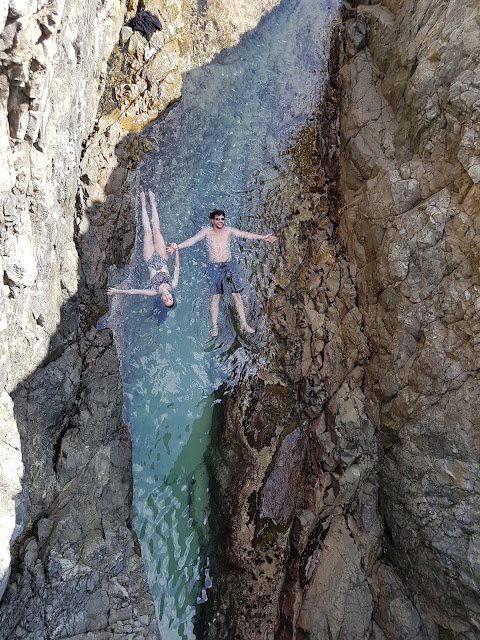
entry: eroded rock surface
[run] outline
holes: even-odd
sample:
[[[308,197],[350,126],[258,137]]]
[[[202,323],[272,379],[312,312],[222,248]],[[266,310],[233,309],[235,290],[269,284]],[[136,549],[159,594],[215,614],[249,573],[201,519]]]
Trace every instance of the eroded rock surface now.
[[[332,74],[326,109],[341,107],[337,131],[330,111],[321,155],[326,171],[332,226],[325,225],[315,205],[308,254],[293,278],[278,277],[283,289],[271,302],[270,316],[281,348],[276,366],[264,378],[298,390],[297,418],[309,446],[302,462],[303,485],[291,476],[281,454],[290,419],[251,442],[247,434],[258,427],[257,408],[268,407],[268,390],[256,383],[232,400],[222,444],[235,451],[231,467],[217,466],[219,509],[227,487],[243,520],[235,519],[230,505],[226,510],[226,549],[237,549],[235,556],[226,553],[228,595],[217,621],[218,637],[402,639],[477,638],[479,626],[478,551],[478,327],[479,247],[477,158],[479,10],[476,3],[415,2],[346,5],[337,43],[338,73]],[[292,515],[280,522],[263,522],[266,512],[261,496],[270,496],[272,484],[290,483],[291,491],[274,492],[284,508],[274,507],[267,513]],[[285,583],[280,593],[267,568]],[[243,463],[251,472],[243,479],[237,471]],[[317,191],[325,190],[325,180],[318,176]],[[243,580],[256,568],[256,580]],[[254,536],[263,527],[269,537]]]
[[[368,47],[352,37],[349,48],[358,50],[344,62],[340,72],[345,86],[342,107],[342,180],[346,200],[340,223],[341,236],[358,271],[359,306],[373,354],[367,369],[367,394],[372,402],[371,416],[376,415],[381,443],[380,472],[380,509],[386,524],[386,555],[418,598],[417,604],[429,627],[425,637],[475,638],[479,631],[478,534],[478,489],[479,453],[477,400],[479,391],[478,310],[479,282],[478,165],[475,148],[478,131],[478,96],[479,9],[476,3],[400,2],[357,7],[357,14],[349,24],[355,33],[366,26]]]

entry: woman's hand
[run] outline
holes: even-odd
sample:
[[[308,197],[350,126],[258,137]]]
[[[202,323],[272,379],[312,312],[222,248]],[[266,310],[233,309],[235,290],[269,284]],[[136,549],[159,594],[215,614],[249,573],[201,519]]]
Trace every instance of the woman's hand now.
[[[166,248],[167,253],[172,254],[173,252],[177,252],[179,249],[177,244],[175,243],[169,243],[169,244]]]
[[[112,295],[116,293],[118,293],[118,289],[111,287],[107,289],[107,295]]]

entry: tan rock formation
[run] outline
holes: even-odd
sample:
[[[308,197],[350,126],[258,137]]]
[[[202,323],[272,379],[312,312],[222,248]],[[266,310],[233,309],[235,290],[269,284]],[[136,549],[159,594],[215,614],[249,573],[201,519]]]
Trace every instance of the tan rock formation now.
[[[478,125],[478,91],[479,9],[476,3],[402,2],[371,5],[358,4],[355,20],[346,24],[355,32],[366,27],[368,47],[354,47],[352,38],[340,72],[343,80],[341,178],[346,201],[340,222],[340,236],[348,248],[348,256],[358,269],[359,306],[373,353],[367,372],[366,392],[372,404],[369,414],[377,417],[382,446],[380,461],[380,508],[386,524],[386,555],[418,598],[417,605],[430,628],[424,637],[474,638],[479,634],[477,570],[478,494],[474,479],[479,471],[476,397],[479,391],[478,325],[479,249],[477,205],[473,205],[478,179],[475,149]],[[382,617],[382,627],[388,638],[395,632]]]

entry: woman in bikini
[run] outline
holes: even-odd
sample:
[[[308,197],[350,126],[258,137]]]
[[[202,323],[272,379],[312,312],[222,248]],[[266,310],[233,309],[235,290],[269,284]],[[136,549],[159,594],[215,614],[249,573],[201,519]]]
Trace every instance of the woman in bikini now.
[[[147,212],[144,192],[140,193],[142,221],[144,234],[143,239],[143,257],[148,267],[150,276],[150,289],[119,289],[111,287],[107,290],[107,295],[120,294],[132,294],[152,296],[158,295],[167,309],[174,308],[175,302],[172,291],[178,285],[179,273],[179,253],[175,250],[175,263],[173,279],[171,278],[167,265],[168,256],[164,239],[160,231],[159,219],[153,192],[148,191],[152,210],[152,219],[153,235]]]

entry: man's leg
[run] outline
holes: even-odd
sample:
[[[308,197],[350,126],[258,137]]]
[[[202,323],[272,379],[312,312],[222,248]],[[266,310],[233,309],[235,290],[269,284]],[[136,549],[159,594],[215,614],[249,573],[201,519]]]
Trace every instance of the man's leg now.
[[[166,259],[168,259],[168,255],[166,251],[166,247],[165,242],[163,236],[160,231],[159,218],[156,206],[155,197],[152,191],[149,191],[149,194],[152,211],[152,223],[153,231],[154,247],[156,252],[161,256]]]
[[[239,315],[242,328],[248,333],[255,333],[255,329],[249,326],[246,320],[245,312],[243,302],[240,293],[232,293],[232,294],[238,314]]]
[[[143,257],[146,262],[153,254],[154,250],[153,237],[147,212],[146,208],[145,195],[143,191],[140,194],[141,209],[141,213],[143,229]]]
[[[212,321],[212,333],[211,331],[212,338],[218,336],[218,326],[217,324],[218,320],[219,308],[220,294],[215,294],[211,296],[210,309]]]

